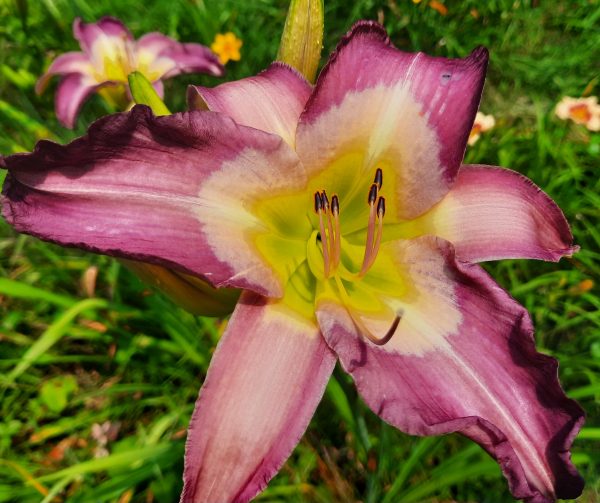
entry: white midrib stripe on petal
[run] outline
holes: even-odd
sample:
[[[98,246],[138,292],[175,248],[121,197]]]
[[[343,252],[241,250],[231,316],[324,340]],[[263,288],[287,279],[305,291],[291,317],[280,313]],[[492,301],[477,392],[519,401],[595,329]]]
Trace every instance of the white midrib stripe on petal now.
[[[156,201],[166,206],[185,208],[209,207],[223,210],[223,205],[196,196],[174,195],[171,193],[149,192],[143,188],[138,190],[129,188],[125,189],[121,187],[117,189],[104,188],[100,189],[83,187],[74,188],[70,186],[62,186],[53,184],[45,189],[32,188],[41,192],[56,194],[90,196],[98,196],[105,200],[110,199],[116,200],[131,199],[145,201]],[[245,210],[244,211],[235,212],[235,216],[230,217],[235,220],[243,214],[249,225],[265,227],[260,221]],[[189,216],[197,216],[196,211]]]
[[[463,369],[466,375],[478,386],[482,393],[497,410],[503,418],[517,440],[524,448],[518,450],[513,446],[520,459],[522,457],[528,458],[537,469],[537,475],[528,471],[522,462],[521,465],[526,474],[535,480],[538,488],[543,488],[554,496],[553,485],[553,481],[545,464],[540,461],[539,456],[528,456],[529,451],[537,454],[538,450],[532,442],[527,437],[522,428],[518,427],[511,415],[495,397],[489,391],[471,366],[470,366],[459,355],[452,351],[446,351],[449,357],[457,363],[459,368]]]

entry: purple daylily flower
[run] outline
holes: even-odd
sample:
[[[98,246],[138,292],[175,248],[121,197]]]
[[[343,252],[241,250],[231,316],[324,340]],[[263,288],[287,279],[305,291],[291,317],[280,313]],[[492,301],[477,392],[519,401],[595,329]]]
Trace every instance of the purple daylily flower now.
[[[359,22],[342,41],[312,88],[295,70],[277,62],[257,76],[212,88],[190,88],[189,103],[210,108],[156,118],[145,106],[98,120],[85,136],[64,147],[43,140],[32,154],[18,154],[4,159],[9,172],[4,188],[3,215],[16,229],[60,244],[166,265],[197,276],[217,287],[228,286],[244,290],[214,355],[191,421],[187,442],[182,502],[247,501],[261,491],[288,457],[308,425],[337,360],[352,377],[362,398],[378,416],[403,431],[417,436],[459,432],[479,443],[500,464],[514,497],[537,503],[578,496],[583,482],[571,462],[569,448],[584,419],[581,408],[563,393],[557,378],[557,361],[536,351],[528,312],[494,282],[477,262],[516,257],[555,261],[576,251],[567,222],[557,205],[528,179],[508,169],[461,163],[480,98],[488,57],[484,48],[463,59],[445,59],[401,52],[392,46],[383,27],[373,22]]]
[[[36,85],[36,92],[41,93],[52,76],[58,75],[62,77],[55,96],[55,104],[56,114],[61,123],[70,128],[74,126],[77,115],[84,101],[95,91],[102,90],[108,98],[117,99],[127,97],[127,76],[134,71],[139,71],[152,82],[159,95],[163,96],[162,80],[184,73],[205,73],[216,76],[222,76],[225,71],[218,58],[208,47],[193,43],[180,43],[171,38],[156,32],[146,34],[136,41],[126,27],[117,19],[110,17],[104,17],[96,23],[84,23],[78,17],[73,24],[74,37],[79,41],[82,52],[68,52],[56,58]]]

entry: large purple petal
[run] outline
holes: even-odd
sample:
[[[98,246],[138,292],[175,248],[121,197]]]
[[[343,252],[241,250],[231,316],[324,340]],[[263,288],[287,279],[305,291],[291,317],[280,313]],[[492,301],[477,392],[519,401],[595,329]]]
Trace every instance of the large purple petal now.
[[[543,191],[522,175],[510,170],[487,166],[461,166],[456,183],[440,203],[420,219],[421,223],[416,227],[452,242],[460,259],[469,262],[475,262],[508,258],[530,258],[555,261],[576,251],[568,224],[561,210]]]
[[[311,85],[296,71],[283,63],[274,63],[266,70],[256,76],[222,84],[213,88],[191,86],[188,90],[188,103],[191,109],[202,109],[205,102],[209,110],[221,112],[233,118],[236,122],[281,136],[290,145],[294,146],[296,129],[300,115],[311,92]]]
[[[78,114],[84,101],[96,90],[101,86],[92,80],[89,76],[77,73],[73,73],[64,77],[58,85],[55,96],[55,112],[60,122],[65,126],[69,128],[73,128]]]
[[[392,174],[384,176],[395,181],[395,212],[399,218],[413,218],[428,209],[443,197],[453,183],[462,159],[481,95],[487,63],[487,51],[482,47],[463,60],[431,57],[420,53],[403,53],[391,44],[383,27],[373,22],[361,22],[356,24],[340,44],[321,73],[298,126],[296,143],[298,154],[310,172],[318,172],[343,157],[352,158],[352,164],[370,175],[380,166]],[[428,191],[422,190],[424,177],[427,181]]]
[[[187,439],[182,503],[219,502],[246,502],[262,490],[288,457],[304,432],[321,398],[336,361],[335,356],[324,342],[314,322],[300,318],[298,314],[279,304],[273,304],[253,294],[244,293],[212,359],[210,368],[196,405]]]
[[[374,411],[389,423],[410,434],[427,435],[460,432],[478,442],[499,462],[515,497],[538,503],[553,501],[557,498],[574,498],[581,493],[583,482],[570,461],[569,448],[584,419],[582,410],[574,401],[567,399],[558,382],[556,360],[536,352],[531,322],[526,311],[503,291],[479,266],[458,262],[449,243],[432,238],[421,238],[416,240],[388,244],[408,288],[396,299],[404,312],[397,331],[386,346],[375,346],[360,336],[344,308],[331,302],[320,303],[317,315],[326,341],[338,355],[344,368],[353,376],[360,394]]]
[[[105,117],[94,124],[87,135],[64,147],[45,141],[40,142],[32,154],[18,154],[5,159],[9,172],[4,189],[3,214],[16,229],[63,245],[76,246],[98,252],[171,266],[204,278],[215,286],[249,288],[270,296],[282,295],[281,280],[257,250],[254,238],[266,231],[260,219],[252,213],[255,203],[280,191],[290,191],[306,183],[304,171],[295,154],[279,137],[236,124],[225,116],[212,112],[192,112],[155,118],[147,107],[137,106],[131,112]]]

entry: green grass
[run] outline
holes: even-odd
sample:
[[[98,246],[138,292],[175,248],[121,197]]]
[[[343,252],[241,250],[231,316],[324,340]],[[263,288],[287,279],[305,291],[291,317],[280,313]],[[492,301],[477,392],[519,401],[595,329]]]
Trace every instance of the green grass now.
[[[222,328],[222,322],[193,317],[150,290],[115,260],[53,246],[16,233],[1,221],[0,225],[0,502],[175,502],[180,492],[184,435],[198,390]],[[424,1],[326,0],[325,56],[354,21],[363,18],[382,20],[397,47],[444,56],[464,56],[480,43],[490,48],[491,62],[481,110],[495,115],[498,126],[467,151],[467,161],[502,165],[523,172],[552,196],[564,210],[581,251],[571,259],[555,264],[509,260],[487,266],[495,278],[529,309],[536,325],[539,348],[559,358],[562,385],[587,411],[587,425],[573,447],[574,459],[588,482],[580,502],[595,502],[600,496],[600,228],[599,135],[555,118],[552,107],[564,95],[598,94],[600,49],[597,32],[600,4],[593,0],[459,2],[447,0],[448,14],[443,17]],[[156,29],[182,40],[209,44],[217,32],[232,30],[244,41],[241,62],[228,64],[228,79],[242,78],[265,68],[274,57],[287,8],[285,0],[225,1],[196,0],[148,1],[133,5],[119,0],[0,0],[0,153],[30,150],[38,139],[48,137],[64,142],[82,133],[93,120],[111,111],[97,96],[85,105],[74,133],[59,126],[53,112],[53,86],[40,98],[32,91],[36,79],[57,54],[78,49],[70,30],[75,15],[91,21],[107,13],[122,18],[137,36]],[[479,447],[460,437],[410,438],[383,423],[363,405],[349,379],[337,369],[309,430],[285,466],[259,499],[263,501],[362,501],[366,502],[471,501],[494,503],[512,501],[498,467]],[[216,85],[220,80],[195,74],[166,82],[166,102],[171,111],[184,110],[186,84]],[[92,425],[108,421],[119,426],[117,437],[107,445],[109,456],[95,458],[100,444],[91,435]],[[87,298],[80,278],[93,265],[99,270],[93,298]],[[581,281],[594,280],[593,289],[582,292]]]

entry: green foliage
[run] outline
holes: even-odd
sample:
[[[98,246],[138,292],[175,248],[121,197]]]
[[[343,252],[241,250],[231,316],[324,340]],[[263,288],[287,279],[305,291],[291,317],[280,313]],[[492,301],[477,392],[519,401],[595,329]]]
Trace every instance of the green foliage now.
[[[53,413],[60,413],[67,407],[68,401],[71,395],[77,391],[78,386],[75,378],[71,375],[59,375],[43,383],[39,393],[39,401]]]
[[[201,383],[222,328],[222,322],[191,316],[139,282],[134,275],[110,258],[69,250],[16,234],[0,222],[0,502],[176,502],[180,488],[185,431]],[[557,264],[510,260],[487,266],[495,278],[529,309],[537,328],[538,348],[559,358],[561,379],[568,394],[580,401],[587,413],[587,426],[574,444],[574,458],[588,483],[582,502],[595,501],[600,490],[600,279],[600,179],[597,174],[600,136],[554,117],[553,108],[562,95],[598,94],[600,47],[597,34],[600,6],[596,0],[538,2],[534,0],[444,1],[449,11],[444,17],[424,0],[418,4],[404,0],[325,0],[325,56],[355,20],[363,18],[382,20],[397,47],[444,56],[464,56],[480,43],[490,48],[491,62],[481,110],[495,115],[498,125],[467,152],[467,161],[503,165],[526,174],[557,201],[571,222],[580,253]],[[286,0],[222,1],[187,0],[128,2],[117,0],[1,0],[0,15],[0,153],[30,150],[41,137],[65,142],[83,133],[93,120],[113,110],[97,96],[85,104],[75,132],[60,127],[53,112],[53,83],[41,97],[34,94],[35,81],[57,55],[78,48],[70,29],[75,16],[91,21],[108,14],[122,18],[136,36],[157,30],[181,40],[210,44],[216,32],[232,31],[244,41],[241,61],[227,66],[229,80],[249,76],[266,67],[275,56],[286,15]],[[460,437],[411,438],[382,423],[360,400],[349,378],[337,369],[307,434],[280,473],[258,499],[262,501],[356,501],[375,502],[449,500],[495,503],[512,500],[497,465],[477,446]],[[217,85],[219,78],[194,74],[165,82],[166,104],[171,111],[184,110],[186,84]],[[105,443],[92,434],[106,422],[119,432]],[[92,265],[99,270],[90,297],[82,278]]]

